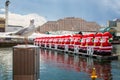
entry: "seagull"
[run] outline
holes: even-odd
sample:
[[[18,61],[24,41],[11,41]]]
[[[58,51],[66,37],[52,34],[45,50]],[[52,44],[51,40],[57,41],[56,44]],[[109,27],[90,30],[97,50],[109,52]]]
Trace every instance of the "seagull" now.
[[[27,27],[20,30],[13,34],[16,35],[23,36],[24,38],[25,43],[27,46],[28,42],[28,37],[29,35],[30,37],[31,33],[32,35],[35,30],[34,19],[30,20],[30,25]]]
[[[26,36],[27,37],[31,35],[35,30],[34,19],[33,19],[31,20],[30,21],[30,25],[27,27],[20,30],[13,34],[15,35]]]

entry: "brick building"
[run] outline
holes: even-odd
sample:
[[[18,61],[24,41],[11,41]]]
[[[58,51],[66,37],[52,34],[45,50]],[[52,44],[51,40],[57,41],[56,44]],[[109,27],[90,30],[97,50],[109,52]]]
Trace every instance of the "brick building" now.
[[[51,31],[77,31],[80,32],[78,31],[87,32],[95,32],[100,31],[98,30],[102,27],[95,22],[88,22],[80,18],[71,17],[67,17],[67,18],[56,20],[58,21],[49,21],[43,25],[38,27],[37,30],[42,33],[48,32]]]
[[[5,19],[4,18],[0,18],[0,32],[5,32]]]

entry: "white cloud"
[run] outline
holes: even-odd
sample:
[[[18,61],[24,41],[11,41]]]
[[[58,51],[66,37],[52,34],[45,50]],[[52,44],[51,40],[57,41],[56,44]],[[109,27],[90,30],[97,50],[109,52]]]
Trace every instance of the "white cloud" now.
[[[120,0],[101,0],[102,3],[100,4],[104,7],[106,7],[114,11],[115,12],[120,14]]]
[[[1,7],[0,12],[5,12],[5,10],[6,9],[2,8]]]
[[[35,25],[36,27],[41,25],[45,23],[46,21],[47,20],[43,17],[38,15],[39,14],[32,13],[34,14],[29,14],[25,15],[17,14],[9,12],[8,23],[10,25],[16,25],[25,27],[29,26],[30,20],[33,19],[34,19],[35,23]],[[5,17],[5,14],[0,14],[0,17]]]

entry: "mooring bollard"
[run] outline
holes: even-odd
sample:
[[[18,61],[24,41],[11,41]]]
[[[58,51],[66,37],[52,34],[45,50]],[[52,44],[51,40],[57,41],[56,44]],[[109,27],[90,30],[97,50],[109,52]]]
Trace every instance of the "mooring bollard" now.
[[[58,46],[56,43],[55,46],[56,51]]]
[[[68,45],[65,45],[65,51],[68,51]]]
[[[78,53],[79,52],[79,48],[78,45],[74,45],[74,53]]]
[[[45,42],[45,48],[47,48],[47,44]]]
[[[93,55],[94,51],[94,50],[93,46],[88,46],[87,49],[87,54],[89,55]]]
[[[50,42],[49,45],[50,50],[52,46]]]
[[[41,47],[41,42],[39,42],[39,47]]]
[[[19,46],[14,46],[13,49],[13,80],[39,80],[39,59],[40,61],[39,56],[39,48],[38,46],[30,45],[17,45]]]

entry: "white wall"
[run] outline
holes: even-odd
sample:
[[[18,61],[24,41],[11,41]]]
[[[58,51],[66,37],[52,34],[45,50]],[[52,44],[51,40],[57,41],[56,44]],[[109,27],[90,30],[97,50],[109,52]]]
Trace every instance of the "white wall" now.
[[[17,31],[23,28],[22,26],[17,26],[7,25],[9,26],[5,28],[5,32],[12,32]]]

